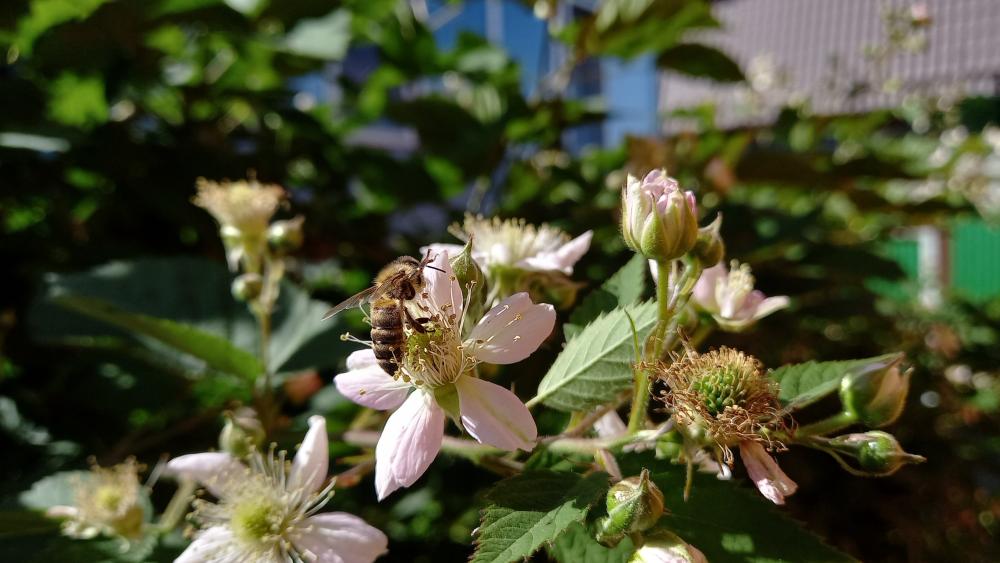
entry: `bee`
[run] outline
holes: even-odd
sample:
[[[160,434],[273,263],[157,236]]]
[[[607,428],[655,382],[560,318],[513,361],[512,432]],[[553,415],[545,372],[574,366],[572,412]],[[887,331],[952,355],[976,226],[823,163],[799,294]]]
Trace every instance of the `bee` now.
[[[423,325],[428,319],[415,319],[406,307],[406,302],[414,299],[423,288],[425,284],[423,273],[424,266],[442,272],[439,268],[428,265],[431,257],[429,252],[421,261],[409,256],[400,257],[382,268],[375,278],[372,286],[354,295],[332,308],[323,316],[324,321],[344,310],[366,302],[370,303],[371,337],[374,352],[378,365],[391,376],[396,376],[404,357],[405,347],[404,323],[413,330],[422,333],[427,331]]]

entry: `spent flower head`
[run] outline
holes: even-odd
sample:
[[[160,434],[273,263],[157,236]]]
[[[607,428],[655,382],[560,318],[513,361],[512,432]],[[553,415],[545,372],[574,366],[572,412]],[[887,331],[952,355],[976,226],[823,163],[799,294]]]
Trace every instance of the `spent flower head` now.
[[[61,528],[64,534],[75,539],[89,539],[100,535],[115,536],[127,539],[135,539],[141,536],[145,516],[140,494],[142,488],[138,476],[140,468],[135,459],[131,458],[120,464],[105,468],[93,465],[89,474],[72,478],[74,506],[54,506],[46,512],[51,517],[65,519]]]
[[[766,297],[761,291],[754,289],[755,279],[748,265],[733,260],[729,271],[722,262],[703,271],[695,286],[692,295],[694,302],[702,309],[711,314],[722,329],[728,331],[739,332],[754,324],[760,319],[788,306],[790,300],[785,296]]]
[[[334,382],[340,392],[356,403],[380,410],[395,410],[386,423],[376,448],[376,490],[380,500],[398,488],[411,486],[427,469],[441,448],[446,414],[478,441],[506,450],[532,450],[538,432],[531,414],[518,397],[507,389],[479,378],[475,370],[478,363],[507,364],[522,361],[538,348],[554,328],[555,312],[551,304],[534,304],[525,292],[512,295],[486,313],[463,338],[467,306],[446,251],[437,254],[424,274],[426,283],[423,293],[415,300],[420,316],[426,319],[423,333],[407,327],[404,359],[401,367],[391,376],[380,367],[371,348],[354,352],[347,359],[348,371],[337,375]]]
[[[213,563],[233,562],[278,563],[308,561],[369,563],[386,552],[387,540],[385,535],[356,516],[345,513],[317,513],[332,496],[333,482],[325,485],[329,460],[325,418],[314,415],[309,421],[310,427],[289,468],[283,451],[276,454],[273,448],[265,455],[255,451],[244,462],[228,453],[204,453],[181,456],[170,461],[167,467],[169,473],[200,482],[216,498],[214,502],[198,498],[191,519],[200,529],[194,540],[175,562],[180,563],[208,562]]]
[[[249,180],[216,182],[201,178],[197,182],[198,192],[192,201],[210,213],[220,225],[220,233],[227,252],[227,260],[231,270],[235,270],[242,258],[254,264],[264,250],[267,243],[267,233],[269,222],[287,195],[281,186],[270,184],[262,184],[254,179]],[[247,267],[252,272],[257,268]]]
[[[650,172],[641,180],[629,175],[622,191],[622,234],[627,246],[650,259],[664,261],[681,257],[693,248],[698,237],[697,206],[694,194],[689,191],[682,191],[677,181],[667,175],[665,170],[659,169]]]

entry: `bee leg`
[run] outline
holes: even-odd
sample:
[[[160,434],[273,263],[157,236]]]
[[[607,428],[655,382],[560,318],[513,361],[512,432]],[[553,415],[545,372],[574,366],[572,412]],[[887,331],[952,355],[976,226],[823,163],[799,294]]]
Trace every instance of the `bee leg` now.
[[[419,318],[414,318],[408,310],[404,307],[403,309],[405,314],[408,325],[414,330],[419,333],[425,333],[428,331],[424,325],[431,320],[425,317]]]

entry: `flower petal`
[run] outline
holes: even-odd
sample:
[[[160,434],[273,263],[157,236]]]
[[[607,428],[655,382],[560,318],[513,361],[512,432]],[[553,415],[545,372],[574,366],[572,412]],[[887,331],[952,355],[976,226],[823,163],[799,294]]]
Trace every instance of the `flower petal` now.
[[[247,470],[246,466],[231,454],[223,452],[210,452],[178,456],[167,463],[165,475],[190,479],[199,483],[215,496],[220,499],[224,496],[226,487],[235,479],[239,479],[246,474]]]
[[[326,420],[323,416],[316,415],[309,417],[309,428],[293,460],[286,488],[290,491],[301,489],[310,493],[317,491],[322,488],[327,476],[329,462],[328,443]]]
[[[754,482],[762,495],[778,505],[784,504],[785,497],[793,494],[797,489],[797,484],[788,477],[780,468],[775,460],[768,454],[760,443],[752,441],[742,441],[740,445],[740,455],[750,477]]]
[[[533,449],[537,434],[536,424],[527,408],[515,394],[499,385],[470,376],[462,376],[455,383],[459,396],[461,420],[465,430],[479,442],[512,451],[518,449],[529,451]]]
[[[360,518],[351,514],[339,512],[332,512],[315,515],[307,519],[292,532],[291,541],[299,552],[312,554],[316,559],[306,559],[317,563],[370,563],[387,551],[388,540],[384,533],[370,525]]]
[[[627,431],[627,426],[615,410],[610,410],[594,423],[594,429],[598,436],[604,438],[611,438],[624,435]]]
[[[377,366],[377,361],[372,348],[363,348],[363,349],[352,352],[348,357],[346,361],[347,368],[349,371],[354,370],[358,370],[373,366]]]
[[[399,409],[389,417],[376,448],[376,467],[375,476],[377,496],[380,501],[400,487],[408,487],[418,480],[438,454],[443,439],[445,416],[430,394],[418,389],[410,395]]]
[[[174,563],[202,563],[222,561],[235,561],[239,559],[238,554],[232,549],[236,542],[232,533],[228,528],[221,526],[215,526],[203,530],[182,553],[179,557],[175,558]]]
[[[703,270],[696,283],[692,293],[692,298],[699,307],[710,312],[718,312],[719,306],[716,297],[716,292],[717,280],[725,278],[728,274],[727,268],[723,262],[720,262],[714,266]]]
[[[422,293],[428,296],[421,301],[434,312],[440,311],[450,316],[454,314],[456,319],[460,319],[462,314],[464,305],[461,287],[450,264],[449,254],[443,251],[437,253],[429,264],[430,267],[425,268],[423,273],[426,285]]]
[[[556,317],[554,307],[548,304],[534,304],[527,293],[522,292],[509,297],[488,312],[473,329],[469,337],[474,343],[474,354],[479,360],[495,364],[509,364],[523,360],[536,350],[552,331]]]
[[[786,296],[776,296],[763,299],[757,306],[753,314],[753,319],[758,320],[775,312],[789,306],[790,302],[789,298]]]
[[[552,252],[542,252],[534,256],[529,256],[518,262],[517,266],[536,271],[558,271],[570,276],[573,272],[573,267],[589,249],[593,233],[589,229],[588,231],[569,241]]]
[[[355,403],[378,410],[393,410],[403,403],[412,385],[395,379],[386,374],[384,370],[375,363],[374,355],[370,353],[371,363],[367,363],[368,355],[363,352],[371,352],[371,348],[366,350],[352,353],[347,362],[350,370],[335,376],[334,383],[340,393]],[[365,367],[350,367],[362,365]]]

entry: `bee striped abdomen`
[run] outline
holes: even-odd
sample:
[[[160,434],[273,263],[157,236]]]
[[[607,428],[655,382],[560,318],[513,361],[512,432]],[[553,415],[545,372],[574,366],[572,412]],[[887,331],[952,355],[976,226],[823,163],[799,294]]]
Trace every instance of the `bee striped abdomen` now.
[[[381,300],[373,304],[371,312],[371,337],[373,344],[373,350],[378,364],[387,374],[395,376],[403,360],[405,340],[403,325],[402,312],[398,303],[393,300]]]

